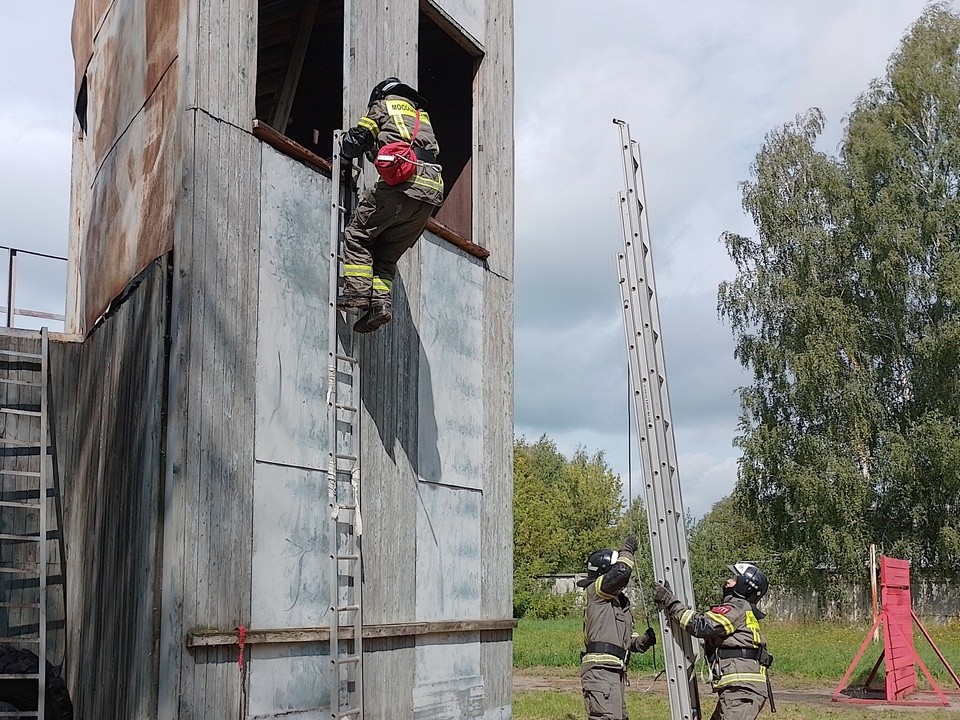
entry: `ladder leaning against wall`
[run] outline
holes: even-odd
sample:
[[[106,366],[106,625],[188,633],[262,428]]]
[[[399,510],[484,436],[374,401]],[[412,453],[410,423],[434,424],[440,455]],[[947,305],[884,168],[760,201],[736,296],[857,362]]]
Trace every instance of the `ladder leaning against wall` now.
[[[360,453],[360,370],[354,333],[346,320],[348,314],[337,309],[336,304],[343,261],[343,233],[349,209],[341,189],[341,130],[334,132],[331,180],[331,218],[328,285],[329,293],[328,302],[327,453],[329,572],[329,599],[328,614],[330,630],[329,655],[330,717],[336,720],[343,718],[363,719],[361,578]]]
[[[654,576],[655,581],[667,581],[677,596],[690,607],[694,606],[693,586],[688,559],[687,536],[677,468],[677,457],[670,410],[659,316],[640,159],[625,122],[614,119],[619,127],[624,175],[624,190],[618,194],[625,249],[618,256],[619,279],[633,404],[636,415]],[[699,652],[691,637],[660,612],[665,668],[668,679],[668,694],[672,720],[701,720],[695,664]]]
[[[49,494],[48,459],[50,452],[49,431],[48,374],[49,340],[45,327],[41,332],[41,353],[0,350],[0,496],[0,643],[35,652],[39,659],[35,668],[20,660],[0,669],[0,681],[35,681],[37,690],[37,711],[0,712],[0,717],[44,718],[45,714],[47,623],[48,498]]]

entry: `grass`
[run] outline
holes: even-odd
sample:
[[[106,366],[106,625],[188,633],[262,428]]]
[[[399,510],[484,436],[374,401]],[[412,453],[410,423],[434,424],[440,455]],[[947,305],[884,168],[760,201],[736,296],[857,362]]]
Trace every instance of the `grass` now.
[[[578,618],[559,620],[521,621],[514,632],[514,667],[522,673],[563,678],[566,691],[534,690],[517,692],[514,697],[514,719],[519,720],[567,720],[585,717],[582,701],[577,690],[577,669],[582,645],[582,621]],[[775,660],[772,675],[775,689],[814,689],[831,692],[842,677],[870,629],[869,625],[851,625],[840,623],[767,622],[763,622],[763,632]],[[815,705],[781,700],[777,708],[779,720],[812,720],[817,717],[832,720],[891,720],[913,715],[904,708],[821,703]],[[669,709],[664,692],[643,693],[646,685],[663,663],[658,646],[655,658],[650,652],[631,658],[631,677],[634,683],[628,693],[628,708],[631,720],[647,720],[669,718]],[[960,672],[960,623],[944,624],[924,623],[928,632],[954,670]],[[922,659],[944,690],[958,689],[924,638],[917,631],[914,643]],[[862,684],[882,649],[882,643],[869,644],[850,682]],[[918,715],[925,720],[957,720],[957,710],[926,709]],[[713,696],[703,697],[704,718],[709,716],[713,708]],[[918,680],[921,688],[929,687],[918,668]],[[874,683],[882,685],[882,666]],[[645,624],[642,618],[636,627],[641,631]]]

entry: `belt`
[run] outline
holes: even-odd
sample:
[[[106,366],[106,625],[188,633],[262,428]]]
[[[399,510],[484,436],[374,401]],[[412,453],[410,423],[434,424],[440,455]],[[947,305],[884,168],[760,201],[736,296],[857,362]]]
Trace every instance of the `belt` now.
[[[734,649],[724,648],[716,648],[714,657],[722,659],[742,659],[755,660],[765,667],[769,667],[772,663],[773,657],[763,649],[751,648],[738,648]]]
[[[626,659],[626,650],[618,645],[604,642],[593,642],[586,644],[586,649],[585,654],[594,653],[601,653],[613,655],[622,661]]]

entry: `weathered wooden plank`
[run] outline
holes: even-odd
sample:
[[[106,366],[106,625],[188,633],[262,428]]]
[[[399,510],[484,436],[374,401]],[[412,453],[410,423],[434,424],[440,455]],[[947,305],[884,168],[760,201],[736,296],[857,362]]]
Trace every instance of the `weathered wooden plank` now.
[[[408,638],[424,635],[488,632],[495,633],[511,630],[517,626],[517,621],[511,617],[506,619],[458,620],[400,623],[364,624],[362,634],[363,639]],[[250,628],[245,631],[245,645],[316,643],[328,642],[330,637],[329,626],[280,628],[264,629]],[[203,647],[223,645],[238,645],[239,631],[196,630],[187,633],[186,647]],[[339,630],[340,637],[348,639],[353,638],[353,628],[344,627]],[[504,639],[502,633],[490,636],[498,640]]]
[[[257,0],[232,0],[226,3],[219,0],[194,0],[190,11],[195,17],[196,35],[188,36],[185,54],[192,71],[188,76],[189,84],[185,87],[187,107],[200,108],[214,117],[238,127],[247,127],[255,114],[256,45],[257,41]]]
[[[418,329],[420,344],[418,415],[418,442],[417,473],[421,480],[468,488],[481,488],[483,481],[483,425],[484,417],[483,354],[484,272],[478,263],[456,251],[452,251],[426,236],[419,244],[421,259],[420,323]]]
[[[480,718],[483,713],[484,682],[481,672],[479,633],[464,635],[440,635],[417,639],[415,665],[415,683],[413,691],[413,718],[417,720],[424,719],[457,720],[461,718]]]
[[[508,0],[486,0],[485,31],[485,55],[479,66],[475,81],[476,149],[474,156],[474,212],[478,236],[472,239],[490,251],[489,270],[505,278],[514,279],[514,133],[513,126],[514,108],[513,3]]]
[[[483,48],[486,28],[485,15],[487,2],[483,0],[419,0],[422,11],[448,30],[463,45],[474,51]]]

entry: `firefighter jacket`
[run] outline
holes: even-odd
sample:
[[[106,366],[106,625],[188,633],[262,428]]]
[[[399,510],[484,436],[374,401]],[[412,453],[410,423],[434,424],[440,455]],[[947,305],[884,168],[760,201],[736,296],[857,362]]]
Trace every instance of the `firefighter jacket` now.
[[[626,667],[630,652],[643,652],[650,647],[645,637],[636,635],[633,631],[633,619],[629,600],[622,591],[626,586],[634,566],[634,557],[629,551],[621,550],[617,561],[608,571],[586,587],[583,630],[586,649],[581,658],[581,673],[594,667],[604,667],[620,671]]]
[[[358,121],[357,127],[369,133],[370,142],[364,143],[369,160],[375,160],[377,151],[386,144],[399,141],[409,142],[414,132],[418,110],[410,100],[396,95],[388,95],[383,99],[375,101],[368,109],[367,114]],[[441,166],[437,160],[440,150],[433,130],[429,113],[419,109],[420,124],[413,142],[414,150],[418,158],[418,165],[414,174],[408,181],[394,186],[408,197],[437,206],[442,204],[444,197],[444,189]],[[378,185],[384,184],[379,180]]]
[[[761,635],[758,617],[764,616],[750,601],[727,594],[719,604],[703,614],[684,607],[679,600],[674,600],[665,608],[665,612],[679,623],[680,627],[693,636],[703,639],[710,671],[712,689],[718,692],[726,688],[737,688],[749,690],[763,696],[767,696],[767,669],[773,658],[766,652],[766,644]]]

